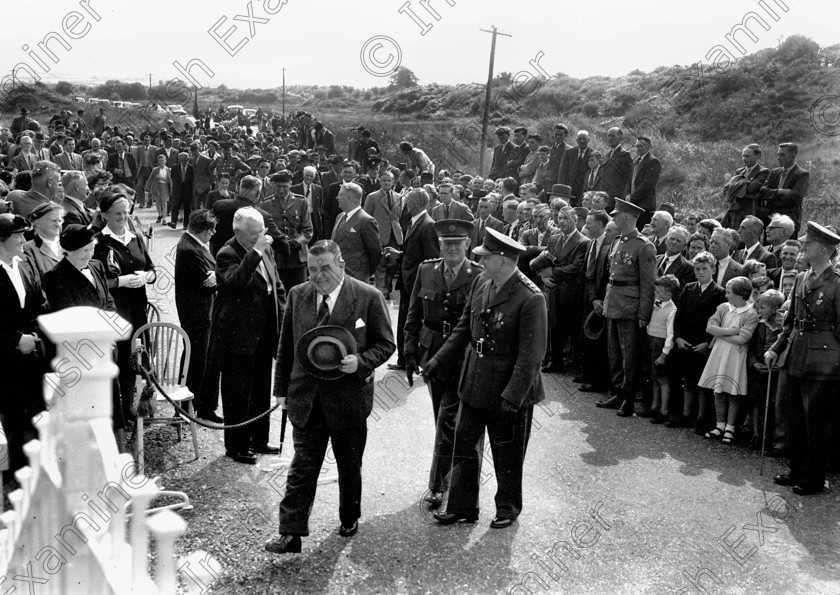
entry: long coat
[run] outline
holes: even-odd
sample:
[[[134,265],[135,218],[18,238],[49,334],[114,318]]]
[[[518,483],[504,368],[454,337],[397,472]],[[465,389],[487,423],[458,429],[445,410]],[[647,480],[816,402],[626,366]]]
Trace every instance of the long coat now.
[[[93,285],[77,268],[64,258],[51,270],[44,275],[43,282],[43,287],[51,312],[77,306],[88,306],[111,312],[116,311],[115,303],[108,289],[105,267],[99,261],[92,259],[87,266],[95,283]]]
[[[53,254],[45,244],[40,236],[36,234],[35,237],[24,244],[24,258],[31,263],[33,267],[37,272],[42,281],[46,272],[52,269],[62,260],[63,256],[57,256]]]
[[[388,360],[396,348],[387,307],[382,294],[375,288],[346,275],[327,324],[345,327],[353,336],[357,345],[358,369],[354,374],[344,374],[339,380],[323,380],[312,377],[295,355],[295,347],[303,334],[317,325],[318,293],[312,283],[303,283],[291,289],[283,321],[275,371],[274,393],[279,398],[285,398],[290,421],[296,427],[303,427],[309,418],[317,395],[328,426],[334,430],[362,425],[372,410],[374,392],[373,371]]]

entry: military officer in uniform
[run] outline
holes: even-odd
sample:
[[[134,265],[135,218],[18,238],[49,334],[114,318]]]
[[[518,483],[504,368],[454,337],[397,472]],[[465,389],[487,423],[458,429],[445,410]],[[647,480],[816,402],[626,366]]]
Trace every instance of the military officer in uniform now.
[[[289,240],[290,254],[276,253],[276,260],[278,276],[288,290],[307,280],[306,266],[309,243],[313,235],[313,229],[307,203],[305,197],[291,192],[292,178],[288,171],[281,171],[270,178],[275,188],[273,196],[260,203],[260,207],[271,215],[278,228]]]
[[[840,240],[840,236],[813,222],[808,222],[806,238],[803,247],[804,257],[812,268],[798,275],[791,293],[791,302],[778,341],[764,354],[767,367],[773,367],[787,348],[783,364],[787,372],[788,418],[790,437],[790,454],[789,473],[774,476],[774,482],[780,485],[791,486],[796,495],[810,495],[823,491],[826,475],[831,409],[840,392],[840,272],[832,265]]]
[[[238,157],[232,155],[232,151],[233,143],[225,141],[222,145],[222,155],[216,164],[216,169],[217,183],[222,173],[227,173],[232,181],[237,182],[240,176],[252,174],[251,168]]]
[[[433,357],[455,328],[466,303],[473,282],[483,269],[481,265],[466,258],[473,226],[472,222],[461,220],[440,220],[433,225],[438,235],[442,258],[430,259],[420,264],[412,292],[404,332],[406,368],[409,384],[413,386],[413,375]],[[458,379],[463,361],[463,353],[459,353],[440,367],[429,383],[436,428],[435,446],[429,481],[430,494],[427,499],[432,509],[440,507],[443,493],[448,489],[454,441],[456,416],[459,408]]]
[[[425,364],[424,377],[433,379],[443,365],[466,351],[459,384],[460,403],[456,427],[452,474],[446,498],[446,511],[434,513],[439,524],[476,521],[478,517],[480,463],[482,456],[482,440],[486,427],[491,443],[491,450],[498,487],[495,497],[496,511],[491,528],[507,528],[516,520],[522,510],[522,477],[525,454],[530,433],[534,405],[545,398],[539,366],[547,344],[547,309],[545,296],[518,268],[518,258],[525,249],[522,245],[494,229],[488,228],[481,246],[474,251],[482,257],[483,272],[474,281],[466,304],[457,326],[440,350]]]
[[[639,387],[642,351],[641,347],[646,327],[650,320],[654,304],[654,283],[656,276],[656,250],[651,241],[637,231],[636,223],[639,217],[645,213],[644,209],[630,202],[616,198],[616,209],[611,213],[620,235],[612,241],[608,258],[609,266],[609,278],[603,305],[603,314],[607,321],[608,351],[611,379],[616,395],[606,400],[597,402],[597,407],[618,408],[618,416],[627,417],[633,415],[635,396]]]

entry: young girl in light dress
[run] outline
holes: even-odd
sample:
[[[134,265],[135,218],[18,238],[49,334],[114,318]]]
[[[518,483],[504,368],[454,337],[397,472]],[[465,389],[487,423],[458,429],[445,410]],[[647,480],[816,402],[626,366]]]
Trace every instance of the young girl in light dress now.
[[[750,302],[752,287],[750,280],[745,277],[735,277],[726,284],[726,296],[727,302],[720,305],[709,319],[706,332],[714,337],[710,355],[698,384],[702,388],[713,391],[715,400],[716,420],[716,428],[705,434],[705,438],[722,438],[723,443],[730,444],[734,441],[735,425],[740,402],[747,394],[747,366],[748,344],[759,321],[758,315]]]

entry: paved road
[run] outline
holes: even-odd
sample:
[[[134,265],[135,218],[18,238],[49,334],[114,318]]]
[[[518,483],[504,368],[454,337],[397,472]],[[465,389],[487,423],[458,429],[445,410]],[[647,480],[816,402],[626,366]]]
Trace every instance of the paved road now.
[[[224,458],[220,432],[200,429],[201,458],[191,463],[191,441],[177,443],[170,429],[149,431],[147,459],[150,474],[161,474],[167,488],[187,490],[196,509],[186,515],[190,528],[180,544],[182,585],[186,588],[209,586],[212,593],[583,593],[587,594],[628,593],[840,593],[840,489],[821,496],[800,499],[770,480],[783,467],[770,459],[761,478],[756,453],[703,440],[689,430],[671,430],[639,418],[621,419],[593,406],[594,397],[577,391],[569,376],[546,375],[547,399],[537,410],[525,470],[525,503],[519,522],[508,530],[490,530],[495,483],[489,458],[484,463],[480,521],[475,525],[437,527],[423,507],[434,434],[430,397],[422,381],[410,391],[401,376],[377,370],[376,404],[370,420],[364,472],[363,514],[358,535],[349,541],[336,535],[338,496],[336,483],[320,485],[311,520],[311,532],[300,555],[274,556],[263,551],[262,543],[277,531],[277,508],[288,462],[285,457],[262,457],[256,467],[237,465]],[[154,249],[155,262],[171,272],[178,231],[159,231]],[[157,288],[165,319],[175,320],[174,295],[160,281]],[[280,414],[272,416],[272,438],[279,442]],[[328,461],[322,473],[327,481],[336,471]],[[140,210],[142,220],[151,220],[150,210]],[[283,451],[292,450],[288,431]],[[392,321],[396,322],[396,304],[391,304]]]

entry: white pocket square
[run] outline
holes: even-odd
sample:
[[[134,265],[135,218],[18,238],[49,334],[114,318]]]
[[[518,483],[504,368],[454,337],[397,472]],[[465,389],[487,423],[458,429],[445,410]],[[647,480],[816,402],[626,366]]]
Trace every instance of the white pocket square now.
[[[352,233],[356,233],[356,231],[352,226],[350,229],[351,234]]]
[[[366,326],[364,321],[360,318],[358,318],[355,323],[355,329],[361,328],[365,326]]]

